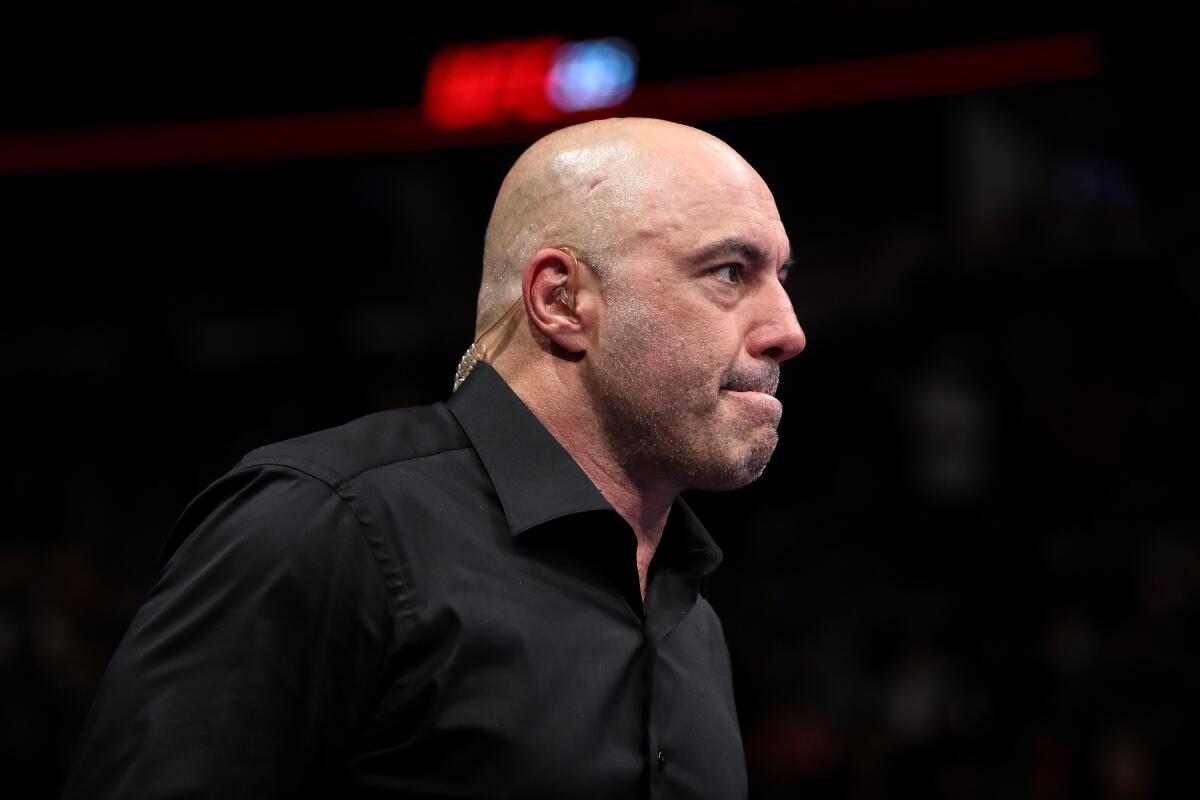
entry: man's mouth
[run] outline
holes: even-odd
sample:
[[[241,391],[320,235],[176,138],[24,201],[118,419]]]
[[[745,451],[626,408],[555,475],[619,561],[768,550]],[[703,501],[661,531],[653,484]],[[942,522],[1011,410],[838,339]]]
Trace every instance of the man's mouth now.
[[[766,422],[778,424],[782,411],[782,405],[775,396],[779,383],[779,369],[777,365],[749,367],[735,366],[727,370],[720,385],[721,393],[730,397],[743,411]]]
[[[777,365],[759,370],[754,370],[737,367],[732,367],[724,374],[720,389],[738,392],[757,392],[774,396],[778,388],[779,382],[779,369]]]
[[[722,388],[721,394],[738,409],[743,418],[776,425],[780,422],[782,411],[782,404],[773,394],[773,387],[760,385],[756,388]]]
[[[761,383],[753,384],[741,384],[725,385],[721,387],[722,390],[733,392],[752,392],[766,394],[774,397],[777,387],[769,384]]]

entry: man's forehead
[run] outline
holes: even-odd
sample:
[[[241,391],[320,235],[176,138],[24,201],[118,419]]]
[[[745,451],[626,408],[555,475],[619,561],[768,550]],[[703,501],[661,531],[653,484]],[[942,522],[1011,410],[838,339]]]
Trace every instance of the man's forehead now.
[[[636,218],[633,235],[626,241],[634,248],[647,247],[684,269],[706,266],[721,259],[734,260],[750,265],[779,270],[791,266],[790,243],[772,202],[768,208],[761,202],[745,202],[748,196],[743,193],[728,194],[712,193],[698,200],[688,201],[689,190],[673,196],[665,193],[654,203],[648,204]]]
[[[757,173],[750,171],[745,180],[734,182],[717,181],[679,185],[674,193],[665,193],[659,198],[661,215],[650,214],[644,221],[649,227],[662,222],[660,231],[665,244],[688,263],[698,264],[722,257],[736,258],[745,262],[778,268],[790,259],[790,247],[787,235],[772,196]]]

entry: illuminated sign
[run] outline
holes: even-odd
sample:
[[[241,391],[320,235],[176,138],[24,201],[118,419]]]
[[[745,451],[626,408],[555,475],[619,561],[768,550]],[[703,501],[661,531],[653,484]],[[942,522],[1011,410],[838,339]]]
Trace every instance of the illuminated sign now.
[[[427,74],[422,110],[427,121],[436,128],[454,130],[498,125],[510,122],[537,124],[549,122],[568,113],[617,105],[629,97],[636,81],[637,53],[627,40],[615,38],[569,42],[554,37],[532,40],[499,42],[480,45],[460,45],[437,52]]]

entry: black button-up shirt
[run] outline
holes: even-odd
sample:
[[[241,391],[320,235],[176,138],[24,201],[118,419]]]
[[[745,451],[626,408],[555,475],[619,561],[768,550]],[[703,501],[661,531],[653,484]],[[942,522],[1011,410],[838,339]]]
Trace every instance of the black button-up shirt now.
[[[164,568],[112,660],[89,716],[66,794],[72,798],[367,796],[405,798],[741,798],[747,793],[726,645],[717,616],[699,591],[703,577],[717,567],[721,552],[681,500],[676,502],[650,568],[648,595],[643,605],[636,570],[634,534],[572,459],[490,366],[482,365],[446,404],[374,414],[346,425],[254,451],[188,506],[167,545]]]

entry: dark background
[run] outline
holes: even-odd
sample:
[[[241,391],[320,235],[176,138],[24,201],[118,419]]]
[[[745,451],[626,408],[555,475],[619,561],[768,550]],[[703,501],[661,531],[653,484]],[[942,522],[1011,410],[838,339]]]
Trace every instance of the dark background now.
[[[788,285],[810,346],[784,370],[782,444],[764,478],[742,492],[690,498],[727,554],[709,592],[730,638],[754,798],[1136,798],[1196,796],[1194,733],[1200,675],[1200,547],[1190,488],[1198,481],[1194,337],[1200,293],[1196,259],[1197,73],[1181,21],[1150,7],[866,1],[824,6],[699,2],[415,19],[334,17],[12,20],[0,61],[5,90],[0,133],[416,104],[428,58],[440,44],[514,37],[627,35],[641,51],[643,81],[893,53],[1070,31],[1091,31],[1101,44],[1102,72],[1093,78],[704,124],[752,162],[773,188],[799,263]],[[387,407],[442,400],[471,333],[484,226],[499,182],[524,143],[337,158],[0,177],[5,478],[0,489],[0,767],[8,796],[54,797],[99,676],[155,573],[158,548],[186,501],[253,447]]]

